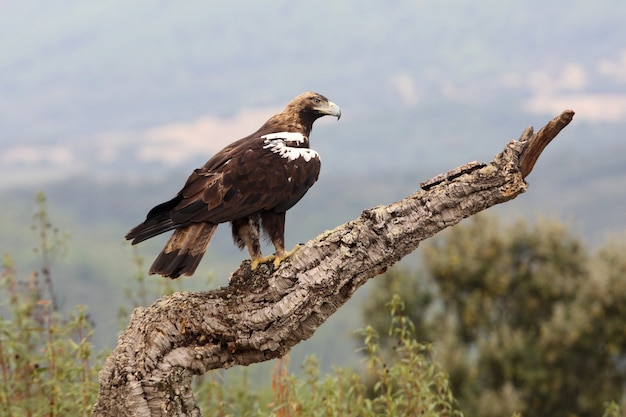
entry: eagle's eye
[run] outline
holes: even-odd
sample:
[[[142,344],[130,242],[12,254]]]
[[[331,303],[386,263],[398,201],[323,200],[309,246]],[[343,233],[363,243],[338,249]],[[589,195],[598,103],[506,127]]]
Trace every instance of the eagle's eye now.
[[[317,97],[313,97],[312,100],[312,101],[315,105],[319,105],[321,103],[321,99]]]

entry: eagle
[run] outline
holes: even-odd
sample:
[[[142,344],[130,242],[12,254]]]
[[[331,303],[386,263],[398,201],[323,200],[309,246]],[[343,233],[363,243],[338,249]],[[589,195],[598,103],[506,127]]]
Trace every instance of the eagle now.
[[[247,248],[251,261],[251,269],[256,270],[260,264],[273,262],[274,268],[298,249],[298,244],[290,251],[285,250],[284,232],[286,211],[295,205],[316,181],[320,171],[320,158],[318,153],[309,147],[309,139],[314,121],[323,116],[341,117],[341,108],[322,95],[312,92],[304,92],[288,103],[284,110],[271,117],[255,132],[230,144],[210,158],[201,168],[195,169],[175,197],[152,208],[148,213],[145,221],[129,231],[125,238],[132,241],[133,245],[168,231],[175,231],[150,268],[150,274],[159,274],[165,277],[176,278],[182,275],[192,275],[200,262],[219,223],[230,222],[235,243],[240,249]],[[275,255],[262,256],[260,241],[261,229],[275,248]]]

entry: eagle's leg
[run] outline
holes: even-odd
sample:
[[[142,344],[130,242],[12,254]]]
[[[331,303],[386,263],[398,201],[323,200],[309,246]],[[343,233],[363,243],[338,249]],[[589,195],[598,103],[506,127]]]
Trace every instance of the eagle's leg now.
[[[260,263],[265,263],[273,261],[274,267],[277,268],[283,260],[292,255],[299,249],[300,245],[296,245],[293,249],[287,252],[284,246],[284,234],[285,212],[280,213],[270,212],[263,212],[261,215],[261,220],[263,229],[266,235],[271,241],[275,248],[276,252],[275,254],[264,257],[260,260]]]
[[[238,247],[242,250],[245,245],[249,253],[251,261],[251,270],[255,270],[259,264],[264,262],[263,259],[260,244],[260,229],[258,215],[246,218],[234,220],[231,224],[232,228],[233,238]]]

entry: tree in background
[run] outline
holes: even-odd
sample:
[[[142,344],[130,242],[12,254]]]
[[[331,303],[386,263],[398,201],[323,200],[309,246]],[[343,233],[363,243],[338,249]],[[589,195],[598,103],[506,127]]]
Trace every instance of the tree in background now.
[[[466,415],[487,416],[509,416],[515,411],[534,416],[593,416],[610,401],[624,401],[626,374],[626,263],[623,244],[613,242],[592,253],[586,249],[580,239],[555,222],[540,221],[533,226],[521,221],[502,227],[494,217],[476,216],[469,221],[451,229],[422,247],[422,268],[417,272],[395,269],[379,279],[369,301],[364,307],[364,317],[382,336],[389,327],[389,316],[377,314],[394,294],[399,294],[406,305],[406,315],[415,325],[419,340],[435,342],[438,359],[449,373],[453,391]]]

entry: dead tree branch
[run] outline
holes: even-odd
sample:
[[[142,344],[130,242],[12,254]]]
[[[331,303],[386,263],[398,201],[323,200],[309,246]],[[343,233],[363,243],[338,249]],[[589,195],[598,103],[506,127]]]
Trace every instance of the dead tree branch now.
[[[274,272],[262,267],[251,273],[248,260],[232,274],[230,285],[208,292],[178,293],[162,298],[149,307],[135,310],[126,330],[100,372],[100,393],[93,416],[201,416],[191,390],[192,375],[204,373],[212,369],[251,364],[283,356],[296,344],[312,336],[316,329],[345,303],[360,286],[417,248],[421,241],[473,214],[514,198],[527,189],[526,178],[544,148],[572,119],[574,112],[567,110],[551,121],[536,134],[528,127],[519,140],[513,140],[488,164],[470,163],[421,184],[423,189],[400,201],[366,210],[356,219],[325,233],[310,241]]]

